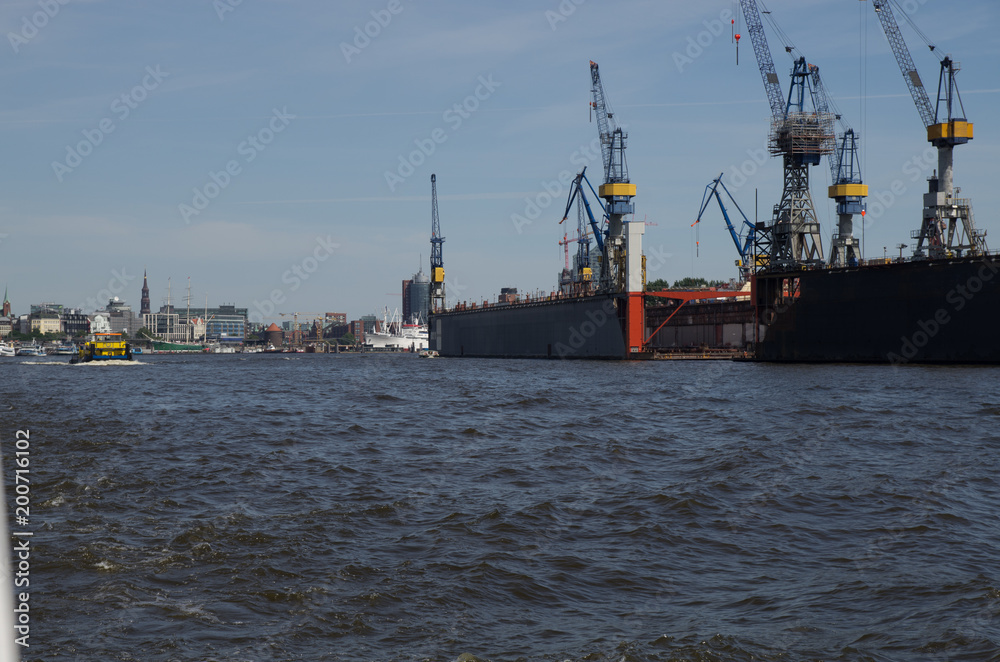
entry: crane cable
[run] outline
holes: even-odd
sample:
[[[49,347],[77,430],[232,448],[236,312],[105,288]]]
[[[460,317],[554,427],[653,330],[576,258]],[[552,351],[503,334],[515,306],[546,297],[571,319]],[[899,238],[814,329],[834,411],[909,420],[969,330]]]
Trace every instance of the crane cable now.
[[[757,0],[757,4],[761,9],[761,13],[773,30],[784,47],[785,51],[793,61],[796,59],[794,53],[797,49],[791,41],[787,34],[780,28],[770,12],[761,0]]]
[[[937,57],[939,61],[943,59],[943,57],[937,50],[936,46],[920,29],[899,3],[898,0],[890,0],[891,4],[895,5],[896,8],[917,35],[925,44],[929,49]]]

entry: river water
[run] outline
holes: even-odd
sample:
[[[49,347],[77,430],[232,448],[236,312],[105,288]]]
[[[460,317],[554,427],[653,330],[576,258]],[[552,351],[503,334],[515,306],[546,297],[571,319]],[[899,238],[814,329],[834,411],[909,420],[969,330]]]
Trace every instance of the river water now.
[[[30,519],[12,528],[30,534],[30,632],[24,660],[376,660],[609,661],[732,660],[1000,660],[1000,490],[997,483],[1000,442],[1000,369],[988,367],[783,366],[726,362],[578,362],[415,358],[411,355],[142,356],[134,365],[70,365],[50,359],[0,360],[5,395],[0,427],[9,510],[13,518],[16,430],[30,433]]]

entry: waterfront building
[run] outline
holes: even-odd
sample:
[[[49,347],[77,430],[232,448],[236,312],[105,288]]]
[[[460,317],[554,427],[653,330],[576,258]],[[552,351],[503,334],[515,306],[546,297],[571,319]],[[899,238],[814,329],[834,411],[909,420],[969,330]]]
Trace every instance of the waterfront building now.
[[[125,301],[116,296],[110,299],[104,311],[97,311],[104,312],[112,331],[110,332],[127,334],[129,338],[135,337],[138,331],[143,325],[141,319],[135,316],[129,304]]]
[[[54,303],[43,303],[39,304],[30,304],[30,314],[32,317],[51,316],[59,317],[63,311],[63,305]]]
[[[410,294],[413,283],[412,279],[402,281],[401,297],[402,305],[402,311],[403,319],[407,321],[411,320],[411,294]]]
[[[423,273],[421,269],[418,273],[414,275],[408,292],[409,298],[408,302],[404,306],[404,314],[403,319],[404,323],[410,323],[416,320],[420,323],[426,324],[429,316],[430,294],[430,280],[428,276]]]
[[[108,318],[107,313],[95,313],[90,320],[90,326],[92,333],[108,333],[112,332],[112,328]]]
[[[58,334],[62,332],[62,327],[61,320],[57,317],[53,318],[49,317],[30,317],[30,333],[54,334]]]
[[[223,304],[216,308],[205,308],[206,336],[209,341],[215,341],[237,343],[242,343],[247,336],[247,328],[248,308],[236,308],[234,304]]]
[[[178,313],[172,312],[173,306],[166,305],[161,307],[159,312],[143,315],[143,326],[156,337],[167,342],[184,342],[188,340],[186,328],[181,326]]]
[[[364,342],[365,334],[365,322],[361,320],[355,320],[350,323],[350,332],[354,337],[356,342],[360,344]]]
[[[283,331],[274,322],[264,331],[264,341],[269,344],[274,346],[276,348],[280,348],[283,343]]]
[[[12,325],[11,320],[8,316],[0,317],[0,338],[6,338],[11,334],[12,330]]]
[[[62,304],[48,303],[32,304],[30,307],[30,313],[28,317],[28,333],[57,334],[62,333],[62,327],[60,318],[63,308]]]
[[[90,318],[79,309],[68,309],[61,314],[62,330],[64,334],[71,336],[87,335],[90,331]]]

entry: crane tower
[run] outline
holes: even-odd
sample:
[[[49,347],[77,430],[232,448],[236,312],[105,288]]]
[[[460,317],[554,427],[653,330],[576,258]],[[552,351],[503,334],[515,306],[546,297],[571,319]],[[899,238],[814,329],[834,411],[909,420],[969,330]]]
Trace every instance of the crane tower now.
[[[781,200],[774,208],[771,225],[758,234],[758,247],[765,255],[772,268],[793,268],[805,264],[820,265],[823,261],[822,242],[817,218],[809,187],[809,166],[818,165],[821,156],[832,153],[834,144],[833,117],[828,113],[806,111],[804,106],[806,90],[815,105],[807,63],[803,57],[794,62],[788,98],[785,102],[767,42],[756,0],[740,0],[742,8],[772,112],[769,148],[772,155],[781,155],[783,160],[784,181]]]
[[[628,135],[617,125],[610,109],[600,76],[598,64],[590,60],[593,101],[591,105],[597,118],[605,177],[598,189],[599,196],[604,199],[608,221],[607,238],[605,244],[601,283],[602,287],[618,292],[641,292],[644,288],[641,240],[645,224],[624,222],[624,216],[635,212],[632,200],[636,193],[636,187],[629,180],[625,151]]]
[[[431,272],[430,297],[430,312],[443,312],[445,305],[445,289],[442,247],[444,239],[441,235],[436,187],[436,174],[431,174],[432,194],[432,219],[430,267]]]
[[[838,228],[833,237],[829,263],[830,267],[856,266],[861,256],[860,244],[853,232],[853,215],[864,213],[864,199],[867,195],[867,187],[862,181],[860,167],[858,136],[843,120],[840,114],[836,112],[835,116],[845,126],[845,130],[836,138],[835,150],[828,157],[831,170],[831,185],[828,190],[828,196],[837,203]],[[816,111],[826,114],[830,112],[830,102],[820,76],[819,68],[813,65],[809,65],[813,88]]]
[[[597,63],[590,61],[593,100],[591,105],[597,117],[605,176],[604,183],[599,186],[598,194],[605,202],[604,208],[608,219],[607,237],[603,246],[601,288],[621,296],[624,305],[623,326],[629,354],[638,354],[644,350],[645,312],[645,262],[642,253],[642,239],[645,229],[644,222],[625,222],[624,217],[635,212],[632,200],[636,193],[636,187],[629,180],[625,155],[627,135],[615,122],[604,91]]]
[[[985,232],[976,230],[970,200],[955,198],[953,180],[953,151],[955,146],[966,143],[973,138],[973,124],[967,121],[954,77],[961,67],[948,56],[941,59],[936,106],[932,106],[895,19],[888,0],[873,0],[872,4],[927,132],[927,139],[938,150],[938,166],[935,176],[929,179],[929,187],[924,199],[923,217],[920,229],[911,233],[911,237],[918,240],[913,257],[923,257],[925,248],[930,258],[947,257],[954,254],[982,255],[986,253]]]

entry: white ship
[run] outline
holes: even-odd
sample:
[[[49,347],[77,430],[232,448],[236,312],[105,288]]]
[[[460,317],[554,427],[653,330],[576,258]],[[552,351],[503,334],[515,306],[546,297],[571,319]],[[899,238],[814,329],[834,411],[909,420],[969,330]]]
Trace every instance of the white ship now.
[[[410,323],[403,323],[398,309],[390,316],[387,308],[381,321],[376,322],[376,331],[365,334],[364,346],[373,349],[403,349],[416,351],[428,348],[428,329],[425,325],[417,321]]]

